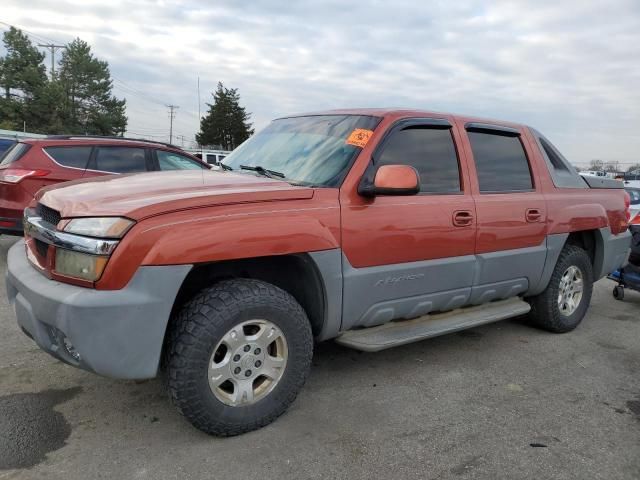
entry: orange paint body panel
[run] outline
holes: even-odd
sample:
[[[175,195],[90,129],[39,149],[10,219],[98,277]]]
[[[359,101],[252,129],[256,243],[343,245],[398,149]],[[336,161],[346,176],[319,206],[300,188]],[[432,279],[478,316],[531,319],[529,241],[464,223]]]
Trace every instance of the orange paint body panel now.
[[[226,260],[317,251],[338,248],[340,244],[340,215],[337,189],[319,189],[315,191],[298,187],[301,197],[310,197],[283,201],[265,201],[258,203],[238,203],[192,209],[174,213],[171,217],[163,216],[152,217],[134,226],[117,248],[95,288],[101,289],[119,289],[125,285],[140,265],[196,264]],[[314,196],[309,196],[306,192],[312,192]],[[275,185],[282,182],[272,181]]]

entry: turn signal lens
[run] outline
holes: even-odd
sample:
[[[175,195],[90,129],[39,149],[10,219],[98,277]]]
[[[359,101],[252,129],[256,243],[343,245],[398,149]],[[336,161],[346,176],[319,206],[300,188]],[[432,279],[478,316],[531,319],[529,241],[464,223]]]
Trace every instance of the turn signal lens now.
[[[55,262],[55,272],[62,275],[90,281],[97,281],[101,276],[108,261],[108,257],[91,255],[63,249],[57,247]]]
[[[72,219],[63,227],[65,232],[101,238],[109,238],[116,239],[120,238],[133,226],[135,222],[129,219],[120,217],[91,217],[89,218],[80,218]]]

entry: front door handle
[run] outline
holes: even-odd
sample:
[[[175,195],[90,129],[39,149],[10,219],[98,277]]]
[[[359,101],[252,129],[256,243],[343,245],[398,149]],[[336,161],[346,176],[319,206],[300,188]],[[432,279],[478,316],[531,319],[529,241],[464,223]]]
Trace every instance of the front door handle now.
[[[539,209],[532,208],[526,210],[526,215],[525,213],[526,220],[527,222],[532,223],[538,222],[542,219],[542,214]]]
[[[463,227],[468,226],[472,224],[474,218],[472,212],[467,210],[460,210],[454,212],[453,217],[453,225],[459,227]]]

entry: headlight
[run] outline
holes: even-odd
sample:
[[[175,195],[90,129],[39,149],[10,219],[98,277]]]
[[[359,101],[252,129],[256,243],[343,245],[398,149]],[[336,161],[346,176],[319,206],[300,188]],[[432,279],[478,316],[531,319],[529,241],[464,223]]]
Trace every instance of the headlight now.
[[[93,218],[78,218],[70,220],[63,229],[65,232],[94,237],[105,238],[121,238],[133,226],[135,222],[129,219],[120,217],[97,217]]]
[[[54,271],[62,275],[92,281],[96,281],[100,278],[109,258],[105,256],[96,256],[58,248],[56,249],[55,266]]]

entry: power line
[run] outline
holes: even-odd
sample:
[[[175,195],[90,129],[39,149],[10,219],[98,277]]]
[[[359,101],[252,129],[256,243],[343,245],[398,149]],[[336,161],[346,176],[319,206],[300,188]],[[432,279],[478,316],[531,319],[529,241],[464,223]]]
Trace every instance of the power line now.
[[[179,108],[177,105],[168,105],[167,102],[154,96],[133,87],[112,74],[111,77],[113,81],[113,87],[120,90],[124,95],[131,95],[150,103],[170,109],[170,133],[169,131],[170,144],[173,137],[173,125],[176,114],[175,110]],[[0,24],[18,29],[25,33],[39,42],[38,46],[51,50],[51,71],[53,80],[55,65],[55,50],[67,47],[60,44],[60,42],[42,35],[36,34],[25,29],[0,20]],[[190,110],[182,109],[184,113],[200,120],[200,115]],[[184,125],[190,130],[193,127]],[[127,109],[135,111],[128,106]]]
[[[157,98],[147,93],[141,91],[129,85],[119,78],[112,74],[111,77],[115,83],[114,87],[118,88],[131,95],[133,95],[161,106],[166,106],[167,102]],[[44,36],[40,35],[34,33],[3,21],[0,21],[0,24],[18,29],[22,31],[43,44],[39,45],[49,49],[51,45],[56,47],[54,48],[62,48],[65,46],[59,45],[60,42]],[[187,112],[189,113],[195,116],[193,112]]]
[[[113,75],[111,75],[113,80],[119,84],[114,86],[123,90],[135,96],[145,99],[150,102],[157,104],[161,106],[165,106],[166,102],[152,96],[146,93],[140,91],[132,87]]]
[[[17,27],[8,23],[1,21],[0,20],[0,24],[2,24],[8,27],[12,27],[20,30],[26,33],[30,36],[41,42],[47,43],[48,42],[56,43],[56,41],[51,39],[44,36],[38,35],[23,28]]]

